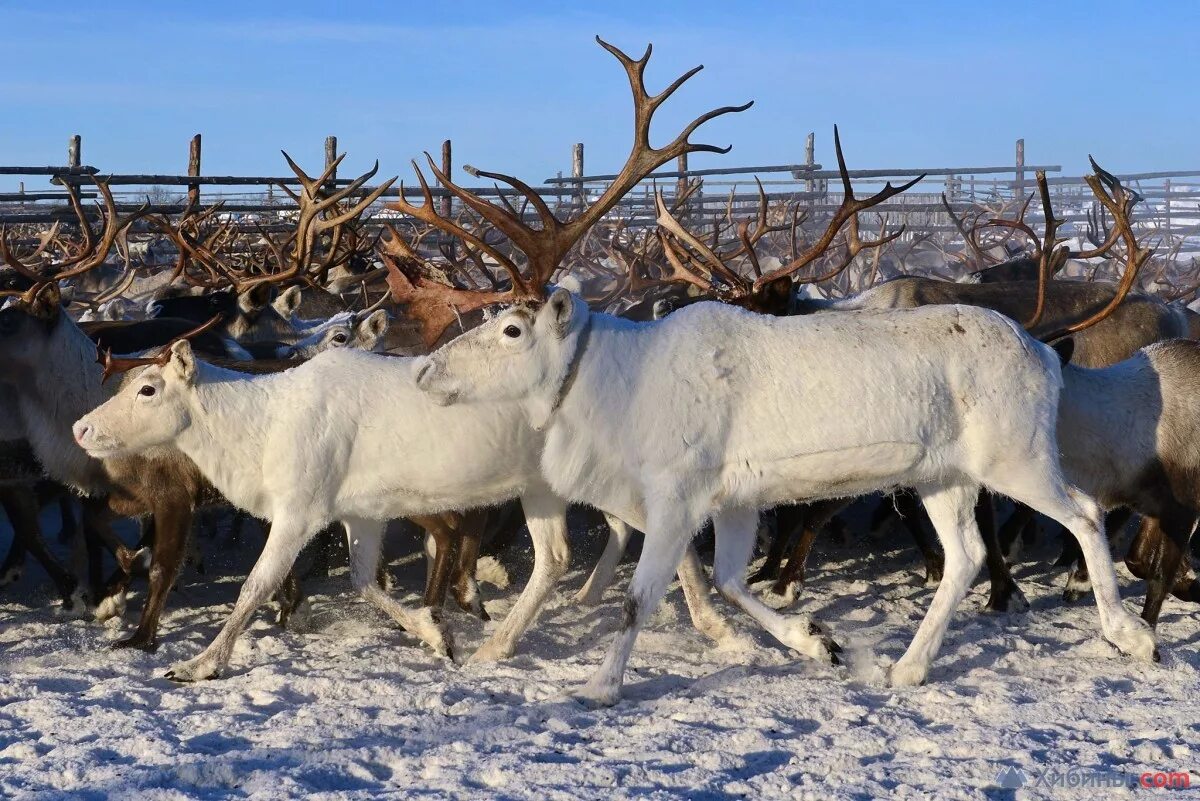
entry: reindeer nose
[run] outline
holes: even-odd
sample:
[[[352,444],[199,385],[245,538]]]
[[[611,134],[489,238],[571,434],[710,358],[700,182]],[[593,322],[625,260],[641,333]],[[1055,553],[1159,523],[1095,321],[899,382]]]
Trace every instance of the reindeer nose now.
[[[92,426],[81,421],[79,421],[74,424],[73,428],[74,440],[83,447],[85,438],[92,432]]]

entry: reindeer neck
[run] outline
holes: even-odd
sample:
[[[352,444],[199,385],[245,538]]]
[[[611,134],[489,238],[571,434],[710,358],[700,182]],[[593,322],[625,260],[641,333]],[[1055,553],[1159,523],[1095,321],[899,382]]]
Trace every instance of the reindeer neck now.
[[[96,362],[95,344],[75,323],[64,315],[56,322],[47,342],[47,356],[43,364],[13,384],[27,437],[37,456],[51,477],[90,493],[98,491],[100,464],[85,454],[74,441],[72,427],[75,421],[102,403],[109,394],[101,383],[102,369]]]
[[[267,385],[281,379],[280,375],[249,375],[197,361],[197,373],[189,401],[190,425],[177,437],[176,446],[197,465],[201,472],[219,491],[236,504],[245,508],[244,495],[255,490],[263,459],[270,413]]]

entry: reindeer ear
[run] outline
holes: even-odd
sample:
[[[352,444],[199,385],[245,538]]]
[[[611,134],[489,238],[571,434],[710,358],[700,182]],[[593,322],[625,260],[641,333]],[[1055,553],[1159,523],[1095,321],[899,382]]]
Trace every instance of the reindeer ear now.
[[[1051,343],[1051,347],[1055,350],[1059,357],[1062,364],[1065,365],[1069,363],[1073,355],[1075,342],[1073,337],[1064,337]]]
[[[29,306],[29,312],[31,316],[48,321],[56,320],[61,311],[61,293],[57,283],[51,282],[37,292]]]
[[[364,330],[372,336],[378,338],[384,337],[389,327],[390,322],[388,312],[383,309],[378,309],[366,318],[361,325],[364,326]]]
[[[569,330],[574,310],[573,296],[566,289],[558,288],[552,294],[546,304],[545,311],[549,318],[551,330],[559,339],[564,338]]]
[[[258,284],[239,296],[239,308],[243,311],[249,313],[266,306],[270,302],[272,294],[273,288],[270,284]]]
[[[169,364],[184,382],[189,385],[193,383],[196,371],[195,357],[190,344],[187,340],[181,340],[174,343],[171,347],[171,357]]]
[[[300,307],[302,300],[302,288],[299,286],[292,286],[280,294],[274,304],[277,311],[285,317],[291,317]]]

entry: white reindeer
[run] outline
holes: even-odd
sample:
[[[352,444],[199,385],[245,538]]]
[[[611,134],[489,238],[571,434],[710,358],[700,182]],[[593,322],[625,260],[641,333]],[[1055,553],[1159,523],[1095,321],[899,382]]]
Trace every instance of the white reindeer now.
[[[526,424],[522,403],[481,404],[448,409],[433,403],[414,384],[412,358],[395,358],[343,349],[330,350],[284,373],[250,376],[197,361],[187,341],[175,343],[165,361],[129,375],[118,393],[74,425],[75,440],[94,458],[104,458],[171,445],[193,460],[203,475],[234,505],[272,524],[271,534],[220,634],[200,656],[172,667],[167,676],[184,682],[214,677],[227,665],[235,641],[251,615],[282,581],[302,547],[331,521],[342,521],[347,531],[353,586],[368,600],[442,654],[450,654],[450,637],[428,609],[409,610],[380,589],[374,579],[385,523],[390,519],[491,505],[520,496],[536,551],[533,575],[512,610],[472,659],[495,659],[512,655],[517,641],[567,568],[569,558],[564,501],[548,490],[537,469],[543,438]],[[731,631],[712,606],[695,554],[681,571],[697,626],[717,640]]]
[[[279,582],[307,539],[334,519],[345,522],[353,554],[352,576],[363,593],[435,647],[446,642],[444,632],[431,620],[418,620],[372,584],[383,522],[393,517],[461,510],[521,497],[535,549],[534,573],[511,612],[472,659],[508,657],[568,564],[564,501],[548,489],[538,470],[543,435],[529,424],[523,401],[443,409],[415,386],[413,358],[389,358],[341,350],[328,351],[297,368],[272,376],[235,375],[195,360],[188,345],[180,343],[163,365],[148,367],[125,384],[117,396],[76,423],[76,440],[93,454],[140,451],[171,442],[193,459],[207,479],[234,504],[273,523],[272,533],[220,635],[201,655],[172,669],[172,677],[185,680],[211,677],[227,663],[234,641],[251,614]],[[459,187],[429,159],[437,181],[507,237],[529,261],[524,276],[510,256],[439,213],[422,174],[423,205],[410,204],[403,195],[388,206],[462,239],[508,273],[509,289],[478,292],[408,274],[422,259],[394,233],[382,252],[394,301],[408,304],[431,346],[462,313],[500,302],[539,297],[571,249],[598,220],[652,171],[686,153],[728,151],[688,140],[703,122],[750,106],[722,107],[699,116],[663,148],[649,145],[652,115],[698,68],[693,69],[651,97],[642,77],[652,49],[636,60],[597,38],[625,69],[635,105],[634,143],[626,164],[602,194],[570,221],[560,221],[536,193],[527,193],[541,226],[530,227],[514,209],[488,203]],[[694,624],[716,640],[731,635],[731,629],[711,605],[694,550],[683,552],[680,574]],[[474,174],[529,189],[514,178],[472,170]]]
[[[637,324],[589,311],[583,302],[561,289],[539,308],[518,304],[428,356],[416,376],[419,387],[443,404],[521,402],[532,425],[547,430],[541,473],[561,496],[604,509],[646,532],[646,540],[625,604],[625,620],[601,668],[581,692],[586,699],[614,703],[637,632],[653,612],[692,535],[711,517],[718,538],[713,577],[720,592],[758,621],[779,641],[813,658],[830,660],[832,644],[807,616],[786,617],[765,606],[745,588],[744,577],[761,509],[780,504],[912,486],[919,492],[945,551],[946,574],[909,649],[890,671],[894,686],[923,683],[950,619],[982,564],[985,549],[972,513],[980,487],[1013,497],[1064,524],[1078,539],[1092,571],[1103,634],[1121,650],[1149,660],[1156,650],[1153,632],[1121,605],[1098,506],[1063,480],[1054,437],[1061,372],[1053,350],[1031,339],[1010,320],[988,310],[954,306],[809,318],[771,318],[717,303],[698,303],[660,322]]]
[[[310,358],[323,351],[335,348],[352,348],[365,351],[376,351],[382,348],[389,324],[388,312],[381,308],[369,313],[341,312],[309,329],[302,338],[291,344],[280,345],[276,350],[276,358]]]

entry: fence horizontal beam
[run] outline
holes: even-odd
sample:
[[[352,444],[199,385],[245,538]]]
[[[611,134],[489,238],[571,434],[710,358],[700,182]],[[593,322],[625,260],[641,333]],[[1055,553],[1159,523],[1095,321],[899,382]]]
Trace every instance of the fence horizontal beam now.
[[[17,193],[0,193],[0,202],[31,202],[45,200],[68,200],[68,194],[60,192],[19,192]],[[83,200],[95,199],[98,196],[94,193],[80,193],[79,198]]]
[[[840,177],[840,172],[820,169],[822,165],[800,165],[728,168],[651,173],[645,180],[675,178],[702,177],[706,175],[727,175],[790,172],[799,180],[831,179]],[[930,176],[961,176],[992,174],[1013,174],[1017,170],[1013,165],[981,167],[948,167],[917,169],[900,168],[894,169],[870,169],[848,170],[848,175],[853,179]],[[544,180],[545,185],[570,185],[589,183],[611,182],[617,178],[617,174],[562,178],[557,177]],[[1034,171],[1059,172],[1063,169],[1060,165],[1024,166],[1024,171],[1030,174],[1030,182]]]
[[[96,167],[88,166],[73,167],[67,166],[56,167],[52,166],[39,167],[33,166],[0,166],[0,175],[51,176],[72,176],[93,174],[97,172]]]

